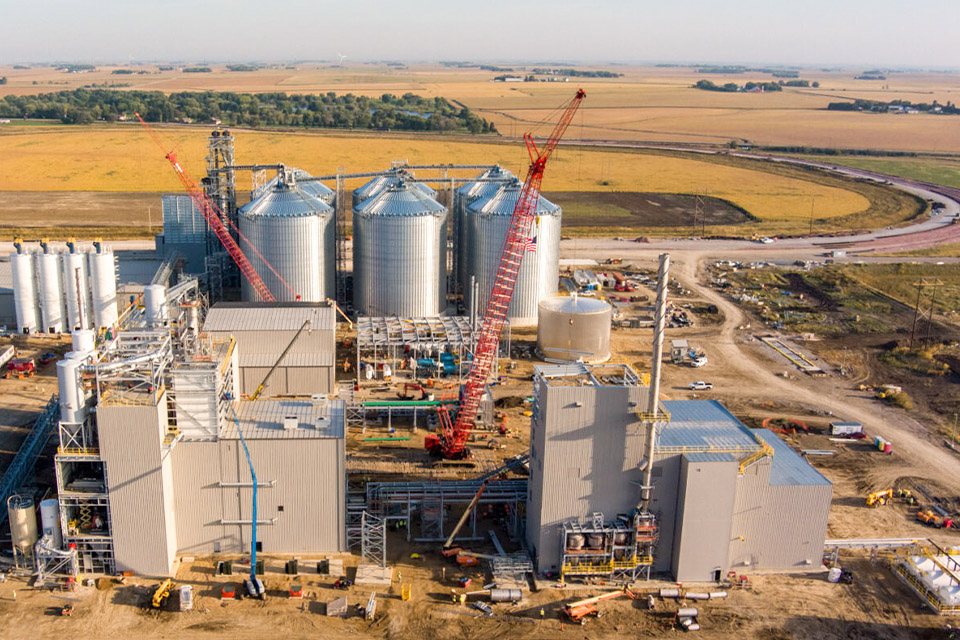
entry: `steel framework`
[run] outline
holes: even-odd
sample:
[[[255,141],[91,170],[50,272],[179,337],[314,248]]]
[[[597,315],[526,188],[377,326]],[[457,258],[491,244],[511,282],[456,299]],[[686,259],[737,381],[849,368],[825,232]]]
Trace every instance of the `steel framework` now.
[[[361,565],[375,565],[386,568],[386,519],[377,516],[364,510],[361,517]]]
[[[34,423],[14,458],[0,479],[0,501],[5,505],[7,501],[22,485],[33,470],[39,456],[49,439],[53,435],[59,413],[59,407],[56,396],[52,396]],[[0,515],[0,525],[7,520],[8,514],[5,508]]]

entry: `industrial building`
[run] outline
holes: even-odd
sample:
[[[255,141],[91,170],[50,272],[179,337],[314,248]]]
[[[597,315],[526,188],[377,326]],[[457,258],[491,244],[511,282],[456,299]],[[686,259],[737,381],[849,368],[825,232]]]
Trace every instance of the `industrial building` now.
[[[625,364],[612,367],[571,364],[536,367],[535,373],[528,503],[527,540],[539,572],[557,572],[565,576],[613,575],[622,560],[616,545],[618,523],[629,522],[640,500],[643,467],[652,462],[653,490],[649,511],[657,517],[656,546],[650,559],[653,573],[668,573],[679,581],[712,581],[724,577],[729,570],[804,570],[820,566],[832,491],[831,483],[770,431],[747,429],[717,401],[668,401],[663,403],[652,461],[645,463],[646,437],[643,414],[648,413],[648,388],[640,385],[638,376]],[[587,541],[570,542],[573,534],[585,536]]]
[[[214,305],[208,310],[202,329],[216,342],[227,341],[232,337],[237,342],[238,392],[242,395],[252,395],[272,368],[276,367],[264,390],[267,396],[292,395],[332,394],[335,386],[335,356],[336,312],[334,305],[328,301],[312,303],[279,302],[271,303],[245,303],[221,302]]]

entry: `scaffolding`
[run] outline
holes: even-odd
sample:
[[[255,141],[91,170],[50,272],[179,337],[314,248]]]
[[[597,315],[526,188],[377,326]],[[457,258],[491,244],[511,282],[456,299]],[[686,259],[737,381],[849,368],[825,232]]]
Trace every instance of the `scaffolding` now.
[[[460,383],[468,373],[472,362],[476,339],[469,318],[464,316],[445,316],[439,317],[404,318],[396,317],[361,317],[357,319],[356,366],[358,380],[363,379],[364,365],[372,367],[372,372],[382,372],[386,364],[394,373],[405,372],[413,379],[443,376],[454,376]]]
[[[386,566],[386,520],[364,510],[361,516],[361,556],[360,565],[375,565],[382,568]]]
[[[613,580],[634,581],[641,578],[649,580],[658,534],[656,516],[647,512],[639,512],[633,515],[620,514],[611,522],[606,522],[602,512],[593,512],[588,523],[577,521],[565,521],[561,527],[561,584],[569,577],[598,578]]]
[[[444,522],[446,511],[456,505],[466,505],[472,502],[484,480],[466,480],[445,482],[370,482],[366,488],[366,509],[388,521],[405,523],[407,541],[430,542],[445,541]],[[501,512],[491,514],[502,518],[513,539],[519,539],[522,533],[523,513],[527,498],[527,480],[510,480],[488,482],[477,504],[477,508],[471,511],[469,523],[470,534],[457,540],[483,540],[483,536],[477,536],[478,512]],[[415,515],[419,516],[421,537],[413,538],[410,525]]]

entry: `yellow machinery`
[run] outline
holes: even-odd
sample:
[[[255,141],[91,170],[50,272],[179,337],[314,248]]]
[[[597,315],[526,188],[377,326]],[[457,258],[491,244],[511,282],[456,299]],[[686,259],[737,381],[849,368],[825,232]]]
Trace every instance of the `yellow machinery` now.
[[[893,498],[894,492],[891,488],[890,490],[877,491],[868,495],[866,499],[866,505],[872,507],[878,507],[885,504]]]
[[[168,578],[161,583],[154,592],[152,599],[152,608],[159,609],[164,605],[170,594],[174,582]]]

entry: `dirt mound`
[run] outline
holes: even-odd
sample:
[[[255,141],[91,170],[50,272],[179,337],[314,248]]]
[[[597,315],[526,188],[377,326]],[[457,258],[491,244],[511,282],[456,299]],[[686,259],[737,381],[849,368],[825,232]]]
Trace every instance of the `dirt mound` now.
[[[524,397],[519,396],[506,396],[496,400],[494,405],[498,408],[507,409],[517,408],[523,406]]]

